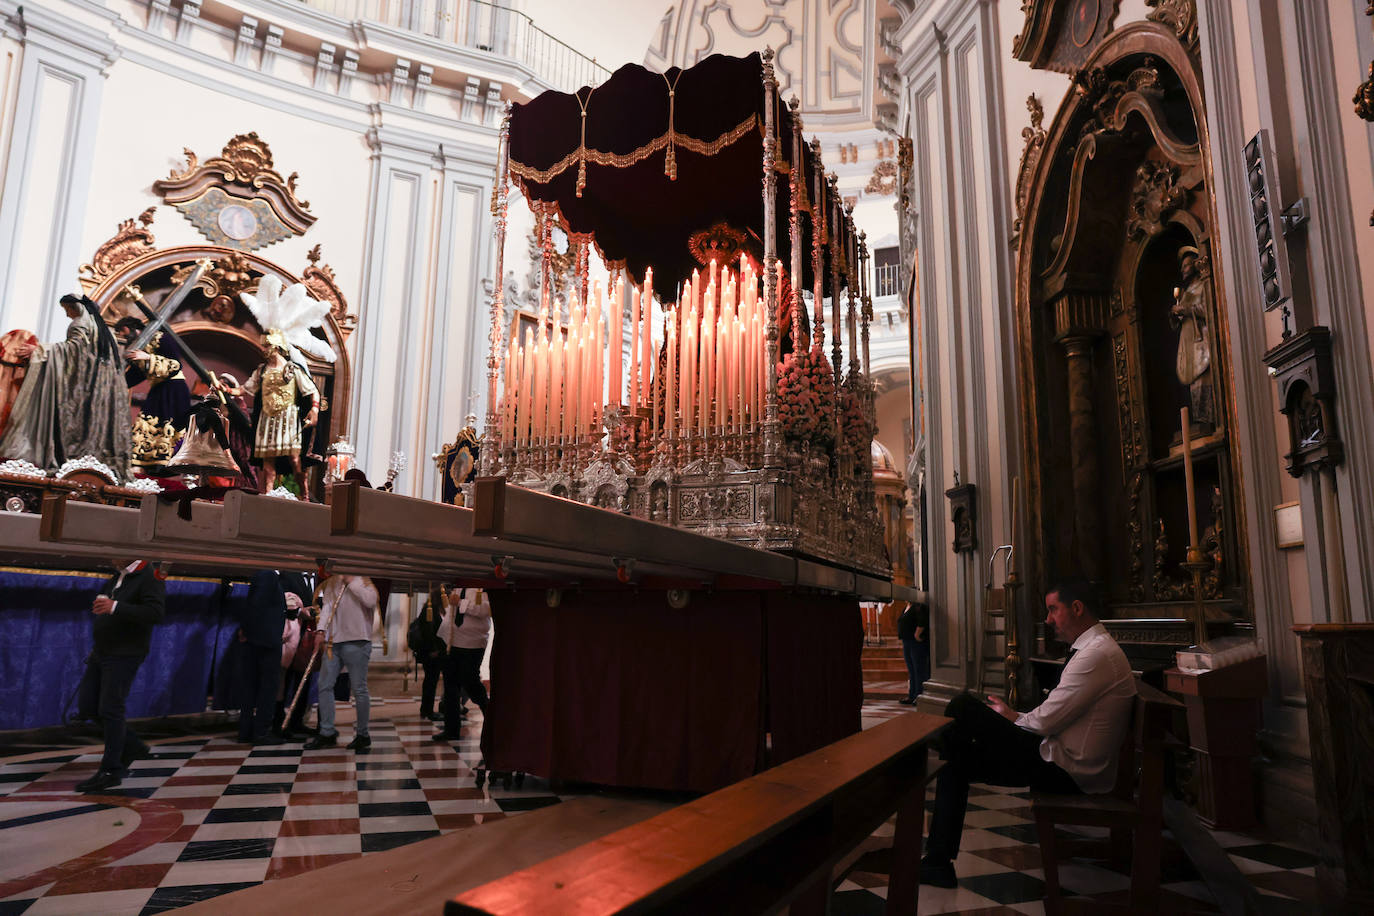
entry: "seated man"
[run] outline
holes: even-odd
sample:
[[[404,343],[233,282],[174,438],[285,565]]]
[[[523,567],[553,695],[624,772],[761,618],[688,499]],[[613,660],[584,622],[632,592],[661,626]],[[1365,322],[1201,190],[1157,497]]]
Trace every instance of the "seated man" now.
[[[1054,584],[1046,593],[1046,624],[1056,638],[1071,645],[1059,684],[1035,710],[1019,715],[998,697],[990,697],[986,705],[967,692],[950,701],[944,715],[955,720],[942,735],[946,765],[939,771],[934,811],[920,874],[920,882],[941,887],[957,886],[953,860],[957,858],[971,781],[1004,786],[1029,786],[1034,790],[1058,793],[1103,793],[1115,785],[1118,752],[1128,728],[1136,690],[1132,670],[1123,651],[1098,620],[1093,587],[1083,580],[1070,580]]]

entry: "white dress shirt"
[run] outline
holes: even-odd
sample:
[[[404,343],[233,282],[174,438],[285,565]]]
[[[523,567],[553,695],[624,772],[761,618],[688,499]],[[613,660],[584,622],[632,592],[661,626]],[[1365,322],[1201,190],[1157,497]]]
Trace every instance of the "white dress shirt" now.
[[[1130,723],[1136,689],[1133,674],[1124,652],[1099,622],[1076,639],[1058,685],[1035,710],[1019,715],[1015,724],[1045,738],[1039,747],[1042,758],[1059,766],[1071,775],[1085,793],[1109,792],[1115,784],[1119,751]]]
[[[464,615],[461,625],[453,626],[456,618],[454,603],[448,604],[437,635],[449,648],[484,649],[489,635],[491,608],[484,589],[463,589],[455,610]]]
[[[326,581],[322,595],[323,601],[322,619],[328,620],[328,640],[333,643],[356,641],[371,641],[373,632],[373,621],[379,598],[378,591],[367,577],[334,575]]]

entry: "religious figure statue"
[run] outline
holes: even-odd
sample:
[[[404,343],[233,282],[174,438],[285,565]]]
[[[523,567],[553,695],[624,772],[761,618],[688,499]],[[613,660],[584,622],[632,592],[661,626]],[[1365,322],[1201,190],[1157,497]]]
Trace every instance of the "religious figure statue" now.
[[[0,336],[0,434],[4,433],[14,401],[22,386],[22,382],[28,366],[28,356],[38,342],[37,336],[26,330],[14,329]]]
[[[49,471],[57,471],[66,460],[90,456],[108,466],[123,479],[129,476],[131,447],[128,388],[123,375],[123,357],[117,342],[101,318],[96,304],[83,295],[67,294],[59,302],[71,321],[64,340],[44,347],[34,344],[20,347],[17,356],[27,360],[28,369],[12,408],[10,420],[0,441],[0,459],[20,459]]]
[[[278,277],[267,275],[261,280],[256,295],[245,292],[240,297],[265,331],[266,357],[241,388],[220,385],[229,396],[244,394],[254,398],[253,420],[254,426],[253,458],[263,466],[260,482],[264,491],[271,491],[283,462],[301,479],[302,475],[303,430],[312,428],[318,419],[321,396],[309,373],[304,353],[332,363],[336,356],[327,343],[310,332],[321,325],[330,306],[310,298],[305,284],[296,284],[284,290]]]
[[[160,332],[149,343],[146,350],[132,350],[125,353],[126,364],[125,380],[131,390],[144,381],[150,382],[148,392],[142,399],[133,398],[133,404],[141,409],[138,429],[156,429],[161,433],[169,424],[175,432],[171,442],[173,451],[186,430],[191,409],[190,391],[183,373],[185,358],[176,342]],[[171,456],[160,448],[150,448],[152,440],[141,436],[135,431],[132,464],[138,468],[158,468]],[[143,329],[144,323],[135,316],[126,316],[116,323],[114,333],[122,347],[127,347]]]
[[[1208,335],[1208,314],[1206,296],[1206,282],[1199,269],[1199,251],[1191,245],[1179,249],[1178,255],[1183,285],[1175,290],[1174,302],[1170,314],[1171,325],[1178,328],[1180,333],[1176,362],[1176,374],[1180,383],[1189,387],[1191,415],[1193,421],[1209,426],[1215,425],[1215,419],[1210,369],[1211,357]]]

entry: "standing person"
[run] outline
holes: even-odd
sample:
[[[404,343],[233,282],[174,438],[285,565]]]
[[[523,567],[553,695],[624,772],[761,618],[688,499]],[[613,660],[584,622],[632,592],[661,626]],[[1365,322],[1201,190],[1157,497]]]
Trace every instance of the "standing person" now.
[[[347,670],[355,702],[356,719],[355,736],[347,748],[365,752],[371,745],[369,730],[370,699],[367,676],[372,646],[373,621],[378,608],[379,591],[368,577],[338,574],[326,579],[323,595],[323,625],[327,644],[319,682],[319,733],[304,745],[307,750],[337,746],[337,737],[334,687],[341,669]]]
[[[270,735],[281,674],[281,657],[285,618],[286,600],[279,574],[274,570],[261,570],[254,575],[247,598],[240,611],[239,641],[245,644],[240,655],[240,686],[243,698],[238,731],[238,741],[257,745],[273,745],[282,743],[282,739]]]
[[[283,728],[283,736],[288,738],[294,734],[306,734],[305,716],[310,706],[309,700],[311,685],[317,678],[321,659],[316,658],[313,667],[310,662],[320,649],[321,633],[316,628],[319,621],[319,604],[313,604],[307,608],[302,608],[298,616],[300,635],[297,647],[286,676],[285,704],[295,703]]]
[[[302,603],[298,593],[287,590],[285,594],[285,619],[281,647],[281,670],[279,675],[272,727],[272,734],[283,739],[288,738],[285,729],[286,704],[292,698],[289,690],[291,667],[299,647],[301,632],[300,614]],[[282,575],[283,585],[286,577]]]
[[[425,720],[437,721],[443,717],[435,713],[435,700],[439,678],[442,673],[447,646],[437,635],[444,602],[442,587],[432,590],[420,613],[407,629],[407,642],[423,672],[421,688],[420,714]]]
[[[1030,786],[1033,790],[1064,794],[1107,792],[1115,785],[1118,753],[1130,721],[1136,691],[1133,673],[1124,652],[1095,616],[1097,605],[1093,587],[1084,580],[1067,580],[1053,585],[1045,596],[1047,626],[1057,640],[1072,644],[1059,684],[1034,711],[1019,714],[998,697],[989,697],[986,704],[968,692],[955,697],[944,712],[953,720],[942,736],[946,765],[939,770],[934,809],[919,877],[922,883],[951,888],[958,885],[952,862],[958,854],[971,781],[1007,786]]]
[[[898,701],[901,705],[913,705],[923,690],[923,684],[929,677],[930,666],[929,619],[929,606],[922,601],[909,606],[898,619],[898,635],[903,648],[903,655],[909,678],[908,696]]]
[[[45,470],[56,471],[66,460],[90,456],[110,467],[122,479],[129,475],[131,452],[131,430],[128,393],[122,352],[94,302],[84,296],[69,294],[59,300],[70,321],[64,340],[47,346],[28,345],[18,348],[17,358],[27,360],[27,371],[13,405],[9,422],[0,441],[0,459],[23,459]]]
[[[104,751],[97,773],[76,786],[77,792],[95,792],[118,786],[129,764],[148,753],[148,746],[126,724],[126,702],[137,670],[148,653],[152,627],[163,619],[165,611],[165,583],[146,562],[120,558],[110,562],[116,573],[105,582],[92,604],[94,645],[78,688],[78,715],[85,720],[98,720],[102,725]]]
[[[459,686],[463,696],[470,697],[482,712],[486,712],[488,697],[480,676],[480,668],[490,630],[490,605],[484,590],[480,588],[451,592],[448,599],[456,607],[441,626],[440,637],[448,646],[448,657],[445,664],[445,729],[433,737],[436,741],[452,740],[460,735],[462,711]]]

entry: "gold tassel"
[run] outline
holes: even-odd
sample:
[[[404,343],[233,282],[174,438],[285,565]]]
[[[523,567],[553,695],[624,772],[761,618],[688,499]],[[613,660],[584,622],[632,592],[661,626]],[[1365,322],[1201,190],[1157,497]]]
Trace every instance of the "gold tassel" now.
[[[586,138],[587,104],[590,100],[590,92],[586,103],[581,103],[581,130],[579,150],[579,163],[576,187],[576,197],[581,198],[586,185]]]

